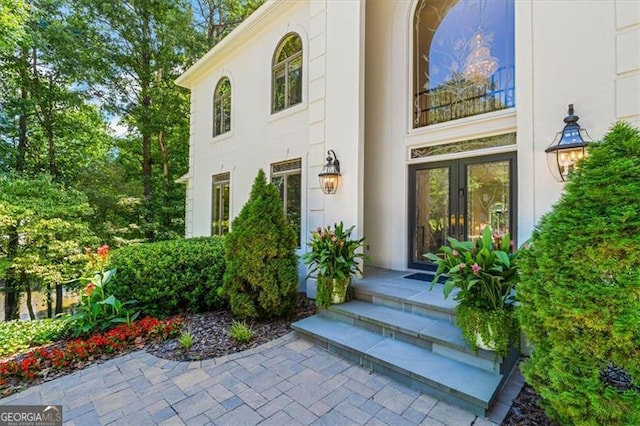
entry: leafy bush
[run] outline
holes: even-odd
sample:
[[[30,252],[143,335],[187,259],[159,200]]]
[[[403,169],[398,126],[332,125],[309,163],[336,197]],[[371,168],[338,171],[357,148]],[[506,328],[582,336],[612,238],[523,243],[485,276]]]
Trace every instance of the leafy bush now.
[[[43,320],[23,321],[16,320],[7,322],[0,322],[0,357],[11,355],[29,348],[29,347],[41,345],[61,339],[67,334],[67,322],[63,320],[41,319]]]
[[[524,376],[540,395],[548,414],[563,424],[590,425],[640,425],[640,131],[626,124],[617,123],[600,143],[591,147],[589,156],[571,176],[565,192],[552,211],[543,217],[534,235],[531,249],[523,252],[520,264],[522,274],[517,296],[521,303],[519,314],[522,327],[534,346],[531,358],[523,367]]]
[[[233,314],[240,317],[260,317],[283,316],[291,313],[295,306],[298,285],[296,248],[297,244],[296,234],[285,215],[277,188],[273,185],[267,183],[264,171],[260,170],[254,182],[249,199],[232,223],[232,232],[226,236],[226,253],[227,269],[224,279],[225,293],[229,298]]]
[[[147,314],[161,317],[184,312],[200,312],[222,308],[225,302],[221,296],[221,291],[225,266],[223,237],[202,237],[204,238],[183,239],[133,245],[118,249],[112,253],[110,266],[118,269],[118,273],[108,286],[108,291],[121,300],[137,300],[137,308]]]
[[[104,267],[108,261],[109,253],[109,246],[105,245],[97,249],[96,253],[92,253],[89,248],[84,250],[90,260],[89,265],[95,272],[93,278],[81,278],[77,281],[81,283],[88,282],[79,292],[79,301],[72,316],[68,318],[69,327],[74,337],[82,335],[87,335],[96,330],[104,331],[122,323],[130,324],[140,314],[129,307],[137,302],[133,300],[122,302],[113,295],[109,295],[105,291],[106,286],[116,274],[116,268],[105,271]]]

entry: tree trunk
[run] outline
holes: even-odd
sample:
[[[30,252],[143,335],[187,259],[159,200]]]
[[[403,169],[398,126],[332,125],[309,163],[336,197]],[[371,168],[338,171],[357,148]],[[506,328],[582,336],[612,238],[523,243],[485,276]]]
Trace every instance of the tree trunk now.
[[[17,148],[16,171],[18,174],[22,174],[25,169],[26,155],[28,145],[27,126],[27,118],[28,114],[27,110],[28,90],[28,76],[26,68],[29,55],[28,49],[24,48],[22,51],[22,66],[19,66],[21,102],[20,107],[20,112],[18,120],[19,124],[19,135]]]
[[[18,311],[20,291],[20,284],[15,267],[12,266],[7,269],[5,277],[5,302],[4,306],[5,316],[5,321],[10,321],[18,318]],[[17,254],[19,239],[16,226],[9,229],[9,237],[7,253],[7,259],[11,264]]]
[[[25,289],[27,298],[26,303],[30,318],[30,320],[35,320],[36,316],[33,309],[32,300],[32,293],[30,284],[26,284]],[[23,271],[22,276],[23,281],[26,281],[26,276],[24,276],[24,272]]]
[[[163,191],[163,206],[170,206],[170,193],[169,170],[169,159],[168,148],[164,140],[164,136],[162,131],[160,131],[157,136],[161,152],[162,163]],[[163,226],[167,229],[171,226],[171,219],[170,215],[166,209],[162,211],[162,222]]]
[[[55,288],[56,293],[55,312],[56,315],[62,313],[63,303],[63,288],[61,284],[60,283],[56,283]]]
[[[47,283],[47,318],[52,318],[53,316],[52,302],[51,291],[51,284]]]

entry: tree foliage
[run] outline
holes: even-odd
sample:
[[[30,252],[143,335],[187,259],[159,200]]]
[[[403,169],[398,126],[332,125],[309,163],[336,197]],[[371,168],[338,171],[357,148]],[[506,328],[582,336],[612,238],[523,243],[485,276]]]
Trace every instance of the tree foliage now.
[[[572,175],[563,195],[551,212],[544,216],[535,232],[531,249],[523,252],[521,267],[522,277],[517,296],[521,303],[519,311],[522,327],[534,346],[531,358],[523,367],[524,377],[540,394],[548,414],[564,424],[589,425],[640,425],[640,131],[623,123],[617,123],[600,143],[591,147],[589,156]]]
[[[10,320],[16,317],[17,299],[21,290],[31,290],[31,285],[43,284],[49,287],[59,285],[78,276],[85,264],[81,248],[95,241],[86,220],[91,211],[84,194],[56,183],[48,176],[43,175],[36,178],[30,179],[15,177],[0,176],[0,236],[0,255],[6,259],[7,267],[5,274],[6,288],[5,319]]]
[[[226,236],[226,258],[227,268],[224,279],[225,294],[229,297],[232,311],[236,316],[258,318],[288,315],[295,306],[298,285],[296,248],[297,240],[295,232],[285,215],[277,187],[267,183],[264,171],[261,169],[254,181],[249,199],[237,217],[233,220],[231,233]]]

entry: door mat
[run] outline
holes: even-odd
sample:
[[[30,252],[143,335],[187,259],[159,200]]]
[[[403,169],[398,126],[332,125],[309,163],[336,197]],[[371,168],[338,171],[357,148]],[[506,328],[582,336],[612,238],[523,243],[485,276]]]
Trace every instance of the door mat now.
[[[433,274],[423,273],[415,273],[408,275],[402,278],[416,280],[432,283],[434,275]],[[441,276],[440,276],[437,282],[442,284],[446,282],[447,278],[447,277],[443,275]]]
[[[403,277],[403,278],[415,280],[424,281],[428,281],[428,282],[432,281],[433,277],[433,275],[424,273],[415,273],[408,275]]]

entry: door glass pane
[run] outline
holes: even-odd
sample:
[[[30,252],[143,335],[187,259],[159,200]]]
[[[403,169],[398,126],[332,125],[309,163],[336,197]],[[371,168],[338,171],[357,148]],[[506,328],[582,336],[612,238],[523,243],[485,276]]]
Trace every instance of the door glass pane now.
[[[413,252],[414,262],[425,262],[423,254],[429,252],[436,253],[441,246],[445,244],[447,235],[449,211],[449,167],[443,167],[416,171],[416,226],[414,238],[414,248]]]
[[[509,214],[510,198],[510,183],[509,160],[467,165],[467,206],[466,211],[468,224],[467,229],[467,239],[473,240],[480,237],[485,226],[490,225],[494,233],[502,235],[510,232]]]

